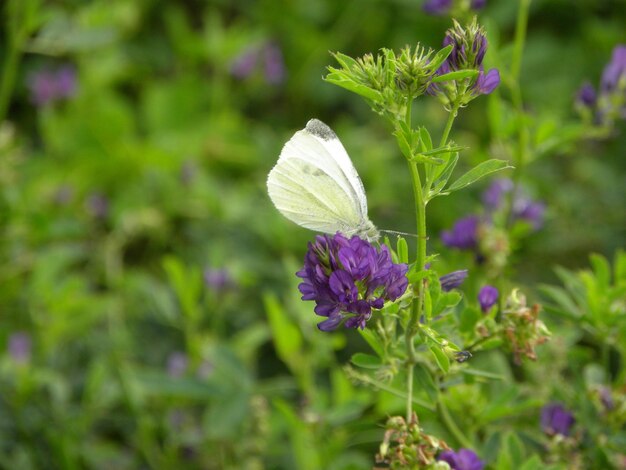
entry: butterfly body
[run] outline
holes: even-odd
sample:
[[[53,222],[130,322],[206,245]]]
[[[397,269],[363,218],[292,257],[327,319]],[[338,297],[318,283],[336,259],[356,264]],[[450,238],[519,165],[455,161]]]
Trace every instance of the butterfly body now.
[[[295,133],[282,149],[278,162],[269,173],[267,183],[269,196],[276,207],[286,218],[305,228],[320,232],[333,234],[339,231],[347,236],[358,235],[369,240],[377,240],[379,232],[367,216],[367,202],[363,185],[346,151],[334,132],[327,125],[316,119],[311,119],[303,129]]]

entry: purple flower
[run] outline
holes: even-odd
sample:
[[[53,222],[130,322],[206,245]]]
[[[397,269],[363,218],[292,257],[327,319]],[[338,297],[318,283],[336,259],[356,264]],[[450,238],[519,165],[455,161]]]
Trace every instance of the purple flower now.
[[[254,71],[257,65],[258,59],[260,53],[258,47],[254,46],[255,47],[250,47],[245,50],[232,61],[230,68],[230,72],[236,79],[244,79],[249,77]]]
[[[76,93],[76,74],[75,69],[71,66],[67,65],[55,70],[41,70],[32,75],[27,82],[30,89],[32,102],[38,106],[43,106],[64,99],[70,98]]]
[[[543,407],[541,411],[541,425],[542,429],[546,434],[551,436],[557,434],[568,436],[570,435],[571,428],[575,422],[574,416],[561,405],[557,403],[552,403]]]
[[[175,351],[170,354],[167,359],[167,372],[170,377],[174,378],[178,378],[182,377],[185,373],[187,369],[188,365],[188,360],[187,356],[183,352]]]
[[[423,11],[428,14],[437,15],[441,15],[445,14],[449,11],[452,6],[452,0],[426,0],[422,7]]]
[[[212,290],[219,292],[226,290],[233,287],[234,281],[231,276],[229,272],[225,269],[221,269],[207,268],[204,272],[204,281],[206,286]]]
[[[504,195],[512,190],[514,186],[512,180],[505,178],[499,178],[494,180],[488,188],[482,193],[482,201],[488,209],[494,210],[498,209],[501,205]]]
[[[477,240],[478,229],[480,220],[478,216],[467,216],[457,221],[451,230],[443,231],[441,234],[441,239],[444,245],[463,250],[471,250],[476,249],[478,245]]]
[[[279,84],[284,81],[286,74],[286,69],[281,48],[276,44],[272,42],[267,42],[259,46],[250,46],[232,61],[230,69],[231,75],[238,79],[242,80],[248,78],[257,72],[259,66],[262,65],[263,69],[263,76],[266,82],[270,84]]]
[[[466,269],[452,272],[440,277],[439,280],[441,285],[441,289],[445,292],[447,292],[460,286],[465,280],[468,276],[468,270]]]
[[[437,460],[447,462],[453,470],[482,470],[484,467],[484,462],[480,460],[476,453],[469,449],[462,448],[457,452],[450,450],[442,452],[437,458]]]
[[[486,4],[486,0],[472,0],[471,3],[471,8],[475,10],[482,9]]]
[[[274,84],[279,84],[284,81],[286,73],[282,52],[278,45],[270,43],[265,46],[264,63],[264,75],[267,83]]]
[[[597,99],[596,91],[595,90],[591,83],[587,82],[582,85],[577,94],[577,102],[581,104],[582,106],[592,108],[595,106]]]
[[[372,313],[372,309],[381,309],[386,301],[394,301],[404,293],[408,285],[406,274],[408,267],[404,264],[393,264],[388,247],[382,245],[379,250],[368,242],[356,236],[349,239],[338,233],[333,236],[327,235],[319,235],[314,242],[308,244],[308,249],[302,269],[295,274],[303,280],[299,287],[303,300],[312,300],[316,301],[315,314],[328,318],[317,325],[321,331],[335,330],[344,320],[347,328],[364,328]]]
[[[478,296],[478,300],[480,304],[481,309],[484,313],[488,312],[491,307],[496,304],[499,296],[499,292],[497,288],[493,286],[489,285],[484,285],[480,290]]]
[[[477,79],[473,86],[473,91],[475,95],[479,95],[483,94],[487,95],[494,91],[500,83],[500,75],[498,69],[491,69],[485,74],[481,66]]]
[[[88,197],[87,202],[87,208],[89,212],[94,218],[99,219],[103,219],[107,217],[109,209],[109,202],[107,198],[103,194],[98,192],[94,192]]]
[[[608,65],[604,69],[601,81],[601,90],[605,92],[611,92],[615,90],[622,79],[626,78],[626,45],[618,45],[613,50],[612,58]]]
[[[605,409],[609,411],[615,409],[615,402],[612,395],[611,390],[607,387],[603,386],[599,388],[598,392],[601,402]]]
[[[25,332],[15,332],[10,335],[8,339],[8,354],[15,363],[22,364],[29,362],[31,357],[32,343],[30,335]]]
[[[521,197],[515,199],[513,210],[513,216],[517,219],[526,221],[530,223],[534,230],[538,230],[543,226],[545,210],[545,206],[542,202],[533,201],[527,198]]]

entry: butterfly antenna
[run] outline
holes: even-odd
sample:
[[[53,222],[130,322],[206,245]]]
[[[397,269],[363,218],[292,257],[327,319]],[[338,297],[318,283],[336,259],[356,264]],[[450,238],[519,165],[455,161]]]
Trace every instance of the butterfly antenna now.
[[[399,231],[389,230],[384,229],[379,231],[392,235],[403,236],[405,236],[418,239],[419,238],[421,238],[417,235],[410,233],[403,232]],[[424,238],[427,240],[430,238],[428,236]]]

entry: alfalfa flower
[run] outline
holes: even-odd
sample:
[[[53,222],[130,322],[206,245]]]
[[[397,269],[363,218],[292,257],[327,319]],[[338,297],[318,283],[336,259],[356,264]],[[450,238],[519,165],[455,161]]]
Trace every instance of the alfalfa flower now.
[[[445,246],[462,250],[475,250],[478,246],[478,233],[480,222],[480,217],[473,215],[458,219],[450,230],[446,230],[441,233],[441,240]]]
[[[501,81],[498,69],[491,69],[485,73],[483,62],[488,46],[485,30],[474,21],[469,25],[463,28],[455,19],[454,26],[448,30],[443,42],[443,46],[452,48],[447,60],[443,63],[437,72],[438,75],[445,75],[451,72],[466,70],[475,72],[474,76],[431,84],[428,90],[430,94],[435,95],[449,108],[453,103],[459,106],[464,106],[479,95],[492,93]]]
[[[497,288],[493,286],[489,285],[484,285],[480,290],[478,294],[478,299],[481,309],[483,313],[487,313],[497,302],[499,296],[499,292]]]
[[[423,5],[422,8],[425,13],[433,15],[442,15],[451,13],[454,6],[454,0],[426,0]],[[486,5],[486,0],[471,0],[468,7],[473,10],[478,10],[482,8]],[[468,6],[466,1],[460,3],[460,7],[466,9]]]
[[[449,464],[450,468],[453,470],[482,470],[484,467],[484,462],[480,459],[476,453],[469,449],[462,448],[457,452],[450,450],[446,450],[437,456],[437,461],[443,461]]]
[[[394,301],[404,293],[408,285],[406,274],[408,268],[406,264],[396,264],[392,262],[389,250],[384,244],[378,249],[368,242],[356,236],[349,239],[339,233],[332,235],[318,235],[314,243],[309,243],[303,267],[296,275],[303,280],[299,287],[303,300],[312,300],[316,301],[315,314],[328,318],[317,325],[321,331],[335,330],[342,322],[348,328],[364,328],[374,309],[381,309],[387,301]]]
[[[76,93],[77,85],[77,81],[76,72],[73,66],[66,65],[56,69],[46,69],[40,70],[29,77],[28,86],[30,90],[32,102],[37,106],[41,107],[62,100],[71,98]]]
[[[575,419],[573,415],[561,405],[557,403],[552,403],[543,407],[541,411],[541,425],[543,432],[550,436],[557,434],[565,436],[569,436],[573,425],[575,424]]]

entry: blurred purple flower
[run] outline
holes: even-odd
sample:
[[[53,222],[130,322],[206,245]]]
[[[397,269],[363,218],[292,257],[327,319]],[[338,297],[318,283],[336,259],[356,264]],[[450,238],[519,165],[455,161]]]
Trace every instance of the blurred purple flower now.
[[[71,98],[75,94],[77,86],[76,74],[75,69],[71,66],[67,65],[55,70],[41,70],[30,76],[27,84],[30,89],[31,97],[32,102],[37,106],[44,106],[50,103],[64,99]]]
[[[22,364],[29,362],[31,357],[32,343],[30,335],[25,332],[15,332],[10,335],[8,339],[8,354],[15,363]]]
[[[104,219],[108,215],[109,207],[109,203],[107,198],[103,194],[98,192],[94,192],[88,197],[86,205],[89,212],[94,218],[100,219]]]
[[[529,222],[532,226],[534,230],[538,230],[543,226],[545,213],[545,206],[542,202],[534,201],[518,191],[513,202],[512,214],[513,220],[523,220]],[[504,178],[500,178],[493,181],[491,185],[483,192],[482,200],[488,211],[494,211],[502,207],[504,195],[510,192],[514,189],[514,184],[510,179]]]
[[[575,422],[574,416],[561,405],[557,403],[552,403],[543,407],[541,411],[541,426],[544,433],[551,436],[557,434],[568,436],[570,435],[571,428]]]
[[[591,108],[596,105],[597,97],[596,92],[594,88],[591,83],[587,82],[582,85],[577,94],[577,102],[583,106]]]
[[[187,355],[179,351],[175,351],[170,354],[167,359],[167,372],[170,377],[174,378],[178,378],[182,377],[185,373],[187,369],[188,365],[188,360]]]
[[[304,281],[298,286],[304,300],[312,300],[316,301],[315,314],[329,318],[317,325],[321,331],[332,331],[345,321],[345,327],[364,329],[374,309],[381,309],[386,301],[394,301],[404,293],[408,285],[406,274],[408,268],[406,264],[393,264],[388,247],[383,245],[378,250],[368,242],[356,236],[349,239],[339,233],[334,235],[319,235],[314,242],[308,244],[308,251],[305,257],[304,267],[295,274]]]
[[[467,216],[456,221],[452,229],[441,232],[441,240],[445,246],[456,248],[463,250],[472,250],[477,248],[477,237],[479,224],[480,220],[478,216]]]
[[[471,8],[475,10],[478,10],[484,8],[486,4],[486,0],[472,0],[471,3]]]
[[[271,84],[279,84],[283,82],[286,74],[284,61],[282,51],[275,43],[268,43],[265,48],[264,65],[264,73],[266,81]]]
[[[208,268],[205,269],[203,274],[205,285],[212,290],[217,292],[221,292],[230,288],[234,287],[234,281],[229,273],[226,269]]]
[[[530,223],[534,230],[538,230],[543,226],[545,211],[545,206],[542,202],[533,201],[527,198],[519,198],[514,202],[513,215],[515,219],[526,221]]]
[[[615,403],[611,391],[608,387],[603,386],[599,388],[598,393],[602,404],[607,411],[613,410],[615,407]]]
[[[437,458],[438,461],[443,461],[448,463],[451,469],[456,470],[482,470],[484,467],[484,462],[480,460],[476,453],[469,449],[462,448],[457,452],[450,450],[442,452]]]
[[[286,74],[286,69],[281,48],[274,42],[269,41],[262,44],[249,47],[233,60],[230,67],[231,74],[236,78],[241,80],[249,78],[255,73],[262,61],[263,73],[263,77],[268,84],[279,84],[284,81]]]
[[[426,0],[423,5],[422,8],[425,13],[435,15],[441,15],[445,14],[449,11],[452,6],[452,0]]]
[[[468,270],[466,269],[452,272],[442,276],[439,279],[441,285],[441,289],[445,292],[448,292],[460,286],[465,280],[468,276]]]
[[[615,90],[622,79],[626,79],[626,45],[617,45],[613,50],[611,61],[607,65],[604,70],[601,80],[601,90],[604,92],[611,92]]]
[[[235,78],[242,79],[248,78],[254,71],[257,65],[260,52],[258,46],[253,46],[246,49],[233,60],[230,67],[230,72]]]
[[[482,201],[488,209],[495,210],[501,206],[504,195],[512,190],[514,186],[512,180],[505,178],[496,178],[491,184],[482,194]]]
[[[196,372],[197,376],[202,379],[206,379],[210,377],[212,375],[215,368],[214,364],[210,361],[205,359],[201,363]]]
[[[74,194],[74,191],[72,186],[64,184],[58,187],[53,196],[53,200],[56,205],[63,206],[67,205],[71,200]]]
[[[499,296],[499,292],[497,288],[493,286],[489,285],[484,285],[480,290],[478,294],[478,299],[481,309],[484,313],[488,312],[491,307],[496,304]]]

